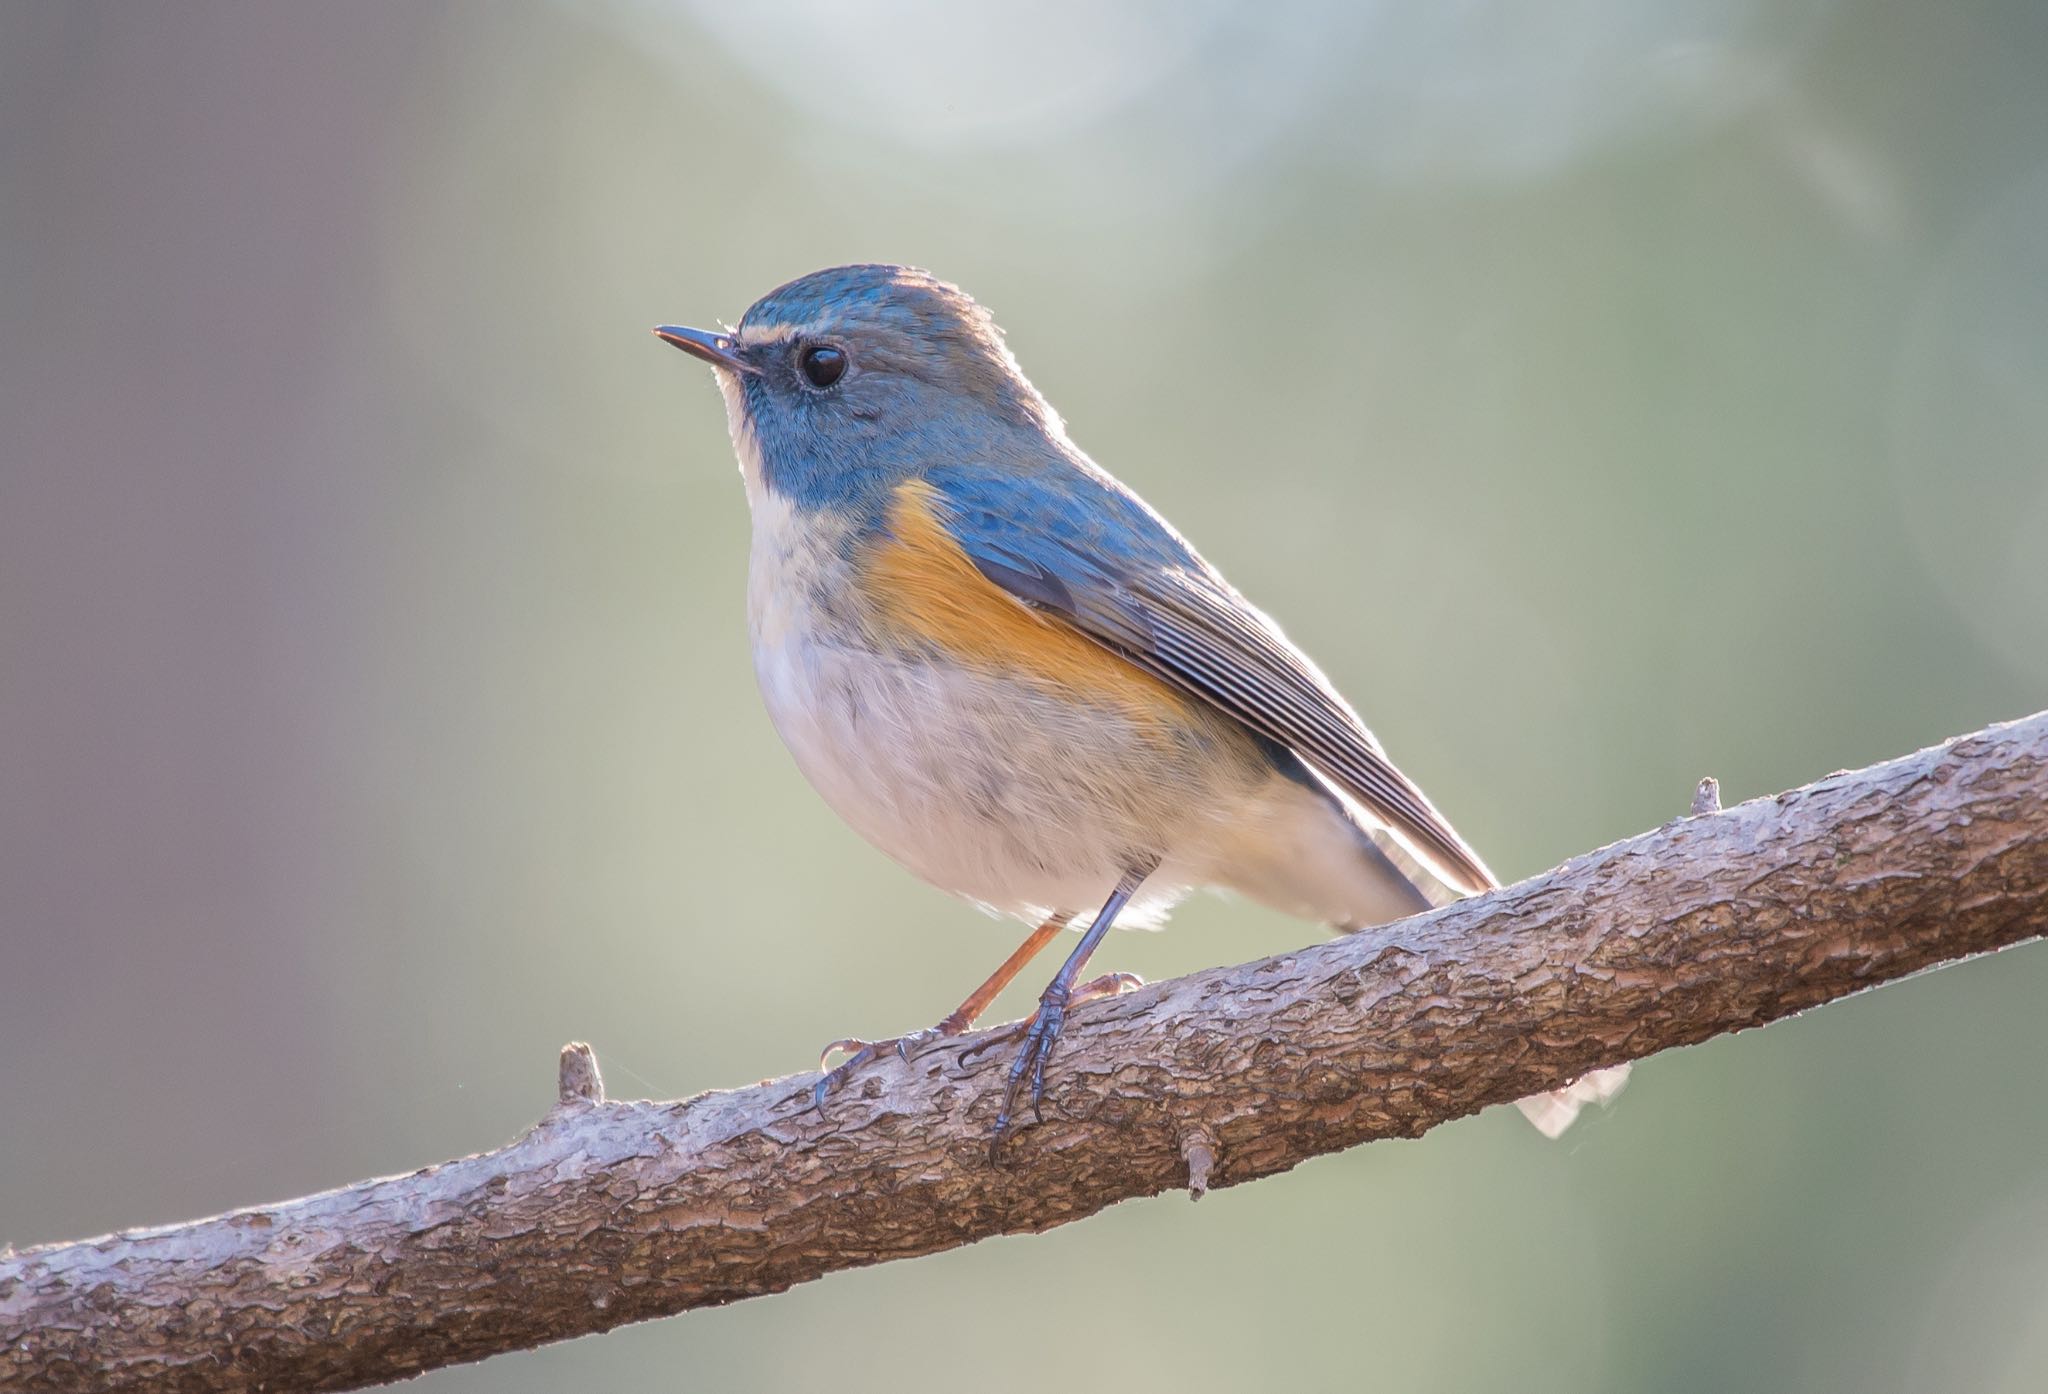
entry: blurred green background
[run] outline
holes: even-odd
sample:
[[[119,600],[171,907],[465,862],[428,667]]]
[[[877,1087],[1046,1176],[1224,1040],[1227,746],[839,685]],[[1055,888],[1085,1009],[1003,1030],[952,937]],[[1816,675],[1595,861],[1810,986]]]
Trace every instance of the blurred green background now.
[[[928,265],[989,303],[1079,442],[1159,505],[1352,692],[1397,757],[1509,878],[1678,815],[1709,772],[1733,803],[2048,705],[2048,10],[2036,0],[1590,0],[1569,4],[613,4],[9,4],[0,29],[0,1239],[25,1244],[183,1218],[405,1169],[507,1140],[549,1104],[558,1045],[592,1039],[616,1095],[674,1096],[805,1068],[825,1040],[931,1022],[1010,949],[1016,933],[912,881],[842,828],[795,774],[755,698],[743,623],[744,506],[710,377],[647,335],[653,322],[733,320],[760,291],[819,265],[876,258]],[[1180,1198],[424,1379],[419,1389],[1167,1389],[2037,1391],[2048,1363],[2048,949],[2027,948],[1643,1065],[1619,1106],[1550,1146],[1507,1109],[1189,1204]],[[1160,977],[1306,943],[1314,928],[1205,898],[1163,934],[1118,936],[1098,963]]]

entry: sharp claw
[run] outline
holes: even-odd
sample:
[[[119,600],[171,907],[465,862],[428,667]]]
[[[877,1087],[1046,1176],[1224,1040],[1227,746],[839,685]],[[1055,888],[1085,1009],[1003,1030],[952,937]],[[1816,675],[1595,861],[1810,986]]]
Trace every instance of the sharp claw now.
[[[857,1038],[847,1038],[827,1044],[820,1057],[821,1078],[812,1091],[813,1107],[821,1107],[833,1089],[843,1083],[861,1066],[874,1059],[878,1053],[874,1044]],[[847,1059],[835,1068],[826,1069],[826,1063],[835,1052],[847,1052]]]
[[[1011,1128],[1011,1117],[1009,1091],[1007,1089],[1005,1098],[998,1115],[989,1148],[989,1160],[991,1165],[999,1165],[1001,1150]]]
[[[859,1038],[845,1038],[828,1043],[822,1050],[819,1059],[819,1071],[828,1072],[828,1062],[835,1053],[843,1053],[852,1056],[869,1047],[869,1043]]]

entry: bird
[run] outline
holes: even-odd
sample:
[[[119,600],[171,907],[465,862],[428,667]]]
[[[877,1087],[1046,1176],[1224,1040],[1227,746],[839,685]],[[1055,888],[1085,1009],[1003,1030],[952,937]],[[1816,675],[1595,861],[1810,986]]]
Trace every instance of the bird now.
[[[655,335],[714,369],[752,518],[746,602],[756,678],[771,721],[807,781],[856,833],[922,880],[1032,930],[1016,951],[937,1026],[888,1041],[840,1040],[825,1048],[815,1104],[885,1053],[968,1031],[1002,989],[1066,927],[1083,930],[1029,1017],[1006,1080],[989,1152],[996,1159],[1026,1100],[1039,1118],[1047,1064],[1075,1006],[1137,985],[1134,974],[1081,977],[1111,925],[1154,926],[1192,890],[1215,887],[1346,933],[1384,924],[1499,885],[1484,861],[1407,776],[1325,674],[1155,510],[1086,455],[1020,367],[990,312],[957,286],[910,266],[859,263],[810,272],[761,296],[730,329],[658,325]],[[1535,1125],[1555,1137],[1587,1101],[1612,1097],[1625,1065],[1522,1102]]]

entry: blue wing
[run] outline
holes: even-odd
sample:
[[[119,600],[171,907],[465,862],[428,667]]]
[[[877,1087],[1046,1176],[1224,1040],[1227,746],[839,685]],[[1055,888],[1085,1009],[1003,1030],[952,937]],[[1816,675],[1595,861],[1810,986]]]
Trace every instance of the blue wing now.
[[[1498,884],[1486,866],[1414,784],[1395,767],[1350,705],[1269,618],[1244,599],[1165,522],[1135,495],[1090,463],[1062,459],[1039,473],[966,466],[936,470],[927,477],[947,502],[947,527],[982,574],[1019,600],[1059,619],[1132,663],[1289,749],[1353,799],[1453,887],[1473,893]]]

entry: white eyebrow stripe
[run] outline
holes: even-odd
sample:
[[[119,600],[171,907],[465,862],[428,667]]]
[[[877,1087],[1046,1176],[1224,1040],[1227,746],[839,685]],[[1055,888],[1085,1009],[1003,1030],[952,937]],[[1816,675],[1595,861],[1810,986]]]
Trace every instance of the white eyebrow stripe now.
[[[814,322],[794,323],[783,322],[749,325],[742,328],[736,337],[739,344],[748,347],[758,347],[787,342],[816,331],[818,325]]]

